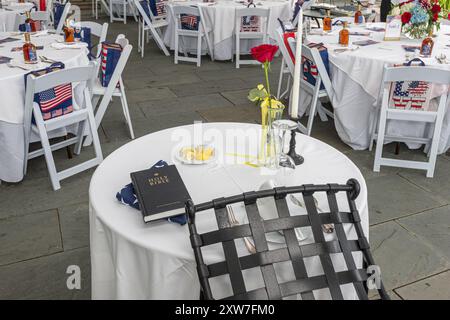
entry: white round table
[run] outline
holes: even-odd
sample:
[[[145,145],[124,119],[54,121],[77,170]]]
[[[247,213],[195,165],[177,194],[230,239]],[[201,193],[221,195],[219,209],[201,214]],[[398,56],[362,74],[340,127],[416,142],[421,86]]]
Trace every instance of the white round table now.
[[[108,156],[96,170],[91,181],[89,194],[90,204],[90,244],[93,299],[198,299],[199,287],[194,258],[187,227],[165,221],[144,224],[141,212],[115,200],[116,193],[130,182],[130,172],[147,169],[160,160],[175,163],[194,203],[206,202],[219,197],[235,195],[247,191],[258,190],[262,183],[273,178],[262,169],[243,164],[228,164],[237,159],[236,155],[246,154],[254,155],[253,148],[245,149],[255,141],[257,146],[260,126],[254,124],[234,123],[205,123],[202,127],[199,137],[216,137],[212,140],[220,155],[219,159],[224,159],[223,164],[187,165],[171,160],[173,152],[188,141],[194,134],[194,125],[167,129],[144,136],[123,146]],[[305,163],[295,169],[290,185],[334,183],[345,183],[350,178],[355,178],[361,183],[361,192],[356,202],[361,215],[364,232],[368,236],[367,188],[359,169],[343,154],[325,143],[305,135],[297,135],[297,152],[305,157]],[[214,229],[215,215],[206,213],[197,216],[197,224],[200,229]],[[305,260],[309,275],[320,274],[320,263],[317,259]],[[220,251],[214,246],[203,251],[206,260],[220,260]],[[343,290],[344,298],[354,298],[352,288],[347,287]],[[343,260],[333,257],[337,269],[345,270]],[[216,291],[226,295],[220,281],[215,284]],[[238,209],[234,212],[239,221],[244,213]],[[318,195],[319,207],[327,201]],[[238,249],[245,253],[245,245],[237,243]],[[347,228],[348,235],[351,239],[354,231]],[[326,294],[318,293],[317,298],[327,298]],[[290,209],[293,213],[297,209],[290,204]],[[240,141],[236,147],[231,141]],[[331,241],[333,234],[327,236]],[[338,199],[340,206],[343,199]]]
[[[3,98],[0,102],[0,151],[0,180],[11,182],[17,182],[23,179],[24,149],[23,123],[25,90],[24,81],[24,75],[30,72],[19,68],[11,68],[4,64],[0,64],[0,96]],[[61,40],[63,36],[53,35],[42,35],[42,32],[40,36],[31,36],[31,41],[37,46],[44,46],[43,50],[38,50],[37,54],[42,55],[50,59],[63,62],[66,68],[88,65],[87,48],[75,49],[62,49],[58,50],[51,47],[51,43]],[[3,43],[0,49],[0,56],[10,57],[14,59],[23,60],[23,51],[13,52],[10,50],[15,47],[22,47],[23,43],[23,36],[17,36],[17,33],[7,33],[0,33],[0,39],[11,37],[17,39],[17,41]],[[37,69],[48,67],[50,65],[42,62],[34,66]],[[74,106],[76,109],[77,96],[75,93]]]
[[[2,9],[0,9],[0,31],[14,31],[16,15],[32,9],[35,3],[26,2],[26,3],[5,2]]]
[[[340,48],[338,37],[341,26],[333,26],[332,32],[325,35],[309,35],[307,38],[309,42],[322,43],[327,47],[330,64],[330,75],[335,95],[332,100],[335,117],[335,123],[336,129],[341,139],[353,148],[359,150],[367,149],[370,141],[371,125],[375,114],[378,110],[378,101],[384,67],[404,63],[406,59],[405,51],[401,45],[413,45],[420,46],[422,40],[411,40],[403,36],[400,41],[383,41],[384,31],[378,32],[370,31],[370,36],[358,36],[350,35],[350,43],[360,40],[372,39],[380,43],[366,46],[360,46],[357,50],[341,53],[334,53],[334,48]],[[432,58],[421,58],[427,66],[431,65],[440,68],[450,69],[450,64],[439,64],[434,57],[443,53],[450,58],[450,34],[450,26],[442,25],[437,37],[433,39],[435,43]],[[423,136],[427,129],[426,124],[416,123],[412,124],[398,121],[389,121],[387,128],[387,135]],[[450,146],[450,108],[448,110],[444,119],[439,148],[439,153],[445,152]],[[360,26],[350,25],[349,31],[368,32],[365,26]],[[299,113],[304,113],[309,104],[308,98],[299,106]],[[385,27],[385,23],[368,23],[366,27]],[[417,145],[410,145],[410,147],[417,147]]]
[[[210,39],[212,43],[214,54],[214,58],[218,60],[229,60],[233,57],[235,44],[233,38],[235,30],[235,12],[236,8],[244,8],[244,4],[236,2],[235,0],[217,0],[213,3],[204,3],[201,1],[173,1],[169,2],[169,6],[174,5],[184,5],[186,6],[197,5],[201,7],[207,28],[211,28]],[[278,1],[271,1],[259,0],[255,2],[258,8],[270,8],[268,28],[268,33],[271,38],[275,39],[276,29],[279,25],[278,18],[284,21],[291,18],[292,12],[289,1],[282,0]],[[174,36],[174,24],[170,13],[168,17],[169,24],[164,34],[164,43],[173,50],[175,41]],[[254,40],[241,40],[241,52],[249,52],[250,48],[260,43]],[[187,49],[196,51],[196,41],[188,38],[184,40]],[[202,46],[206,53],[206,43]]]

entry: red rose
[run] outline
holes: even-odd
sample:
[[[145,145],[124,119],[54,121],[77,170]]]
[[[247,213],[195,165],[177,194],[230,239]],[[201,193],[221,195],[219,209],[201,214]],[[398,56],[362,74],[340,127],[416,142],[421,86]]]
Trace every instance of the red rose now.
[[[450,14],[449,12],[447,19],[450,20]]]
[[[412,16],[413,15],[409,12],[404,12],[401,17],[402,24],[407,24],[410,20]]]
[[[251,48],[251,53],[254,59],[260,62],[260,63],[271,62],[278,49],[278,46],[274,45],[265,44],[255,47]]]
[[[436,22],[437,21],[439,17],[438,13],[434,13],[436,14],[433,14],[433,22]]]
[[[441,10],[441,8],[439,4],[434,4],[431,9],[432,13],[434,14],[438,14]]]

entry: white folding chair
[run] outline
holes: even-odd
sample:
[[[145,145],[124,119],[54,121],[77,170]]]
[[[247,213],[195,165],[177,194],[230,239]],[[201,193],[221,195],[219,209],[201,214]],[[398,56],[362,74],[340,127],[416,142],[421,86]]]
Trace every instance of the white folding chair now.
[[[109,7],[105,0],[92,0],[92,16],[98,19],[98,9],[99,5],[105,10],[108,15],[110,15]]]
[[[96,57],[100,57],[101,47],[101,43],[105,41],[107,36],[108,27],[108,23],[103,23],[102,25],[96,22],[86,21],[82,22],[80,22],[80,26],[83,27],[90,28],[91,32],[91,35],[93,35],[99,38],[98,44],[97,47]]]
[[[56,190],[60,189],[60,181],[64,179],[100,164],[103,159],[101,148],[91,102],[90,95],[87,83],[92,77],[96,67],[92,64],[85,67],[79,67],[57,71],[38,77],[30,75],[27,78],[25,102],[24,130],[25,140],[25,159],[24,174],[26,174],[28,160],[42,155],[46,156],[45,157],[53,189]],[[80,85],[84,85],[83,94],[83,101],[79,103],[80,109],[58,117],[44,120],[39,105],[34,102],[35,93],[39,93],[67,83]],[[84,133],[87,126],[89,127],[90,135],[94,145],[95,157],[82,163],[59,172],[57,172],[52,152],[75,143],[74,153],[79,154],[81,150]],[[49,133],[54,130],[64,128],[73,124],[78,124],[77,136],[51,145],[49,139]],[[42,146],[42,148],[31,152],[29,150],[30,137],[32,130],[38,132]],[[32,114],[36,124],[32,126]]]
[[[135,9],[131,0],[109,0],[109,5],[110,23],[113,23],[115,21],[122,21],[125,25],[127,22],[127,8],[129,8],[134,17],[135,21],[138,21]],[[122,16],[120,16],[119,9],[121,7],[122,13],[121,11]],[[116,10],[117,15],[113,14]]]
[[[276,36],[277,36],[275,40],[278,44],[280,51],[282,55],[282,59],[280,69],[277,93],[277,98],[281,99],[289,93],[290,89],[290,83],[294,70],[294,63],[292,58],[289,53],[284,40],[284,30],[281,26],[277,29]],[[287,81],[286,88],[282,93],[282,86],[284,79],[285,75],[287,75]]]
[[[41,25],[41,29],[43,30],[47,29],[50,23],[50,15],[48,12],[44,11],[31,11],[30,18],[36,21],[40,21]],[[14,30],[19,30],[19,25],[24,24],[26,19],[26,15],[17,13],[15,17]]]
[[[93,94],[93,105],[96,106],[101,97],[101,101],[95,113],[95,118],[96,126],[99,127],[108,106],[113,97],[120,97],[122,108],[126,122],[128,126],[131,138],[134,139],[134,134],[126,96],[125,91],[125,87],[122,78],[122,73],[132,50],[132,45],[130,45],[128,40],[122,35],[117,35],[116,43],[120,44],[123,49],[119,59],[112,75],[108,86],[104,88],[101,84],[97,74],[94,80],[92,92]],[[86,139],[85,145],[89,144],[92,141]]]
[[[213,49],[208,34],[210,31],[206,26],[204,17],[200,6],[186,6],[174,5],[169,7],[175,24],[175,44],[174,63],[178,65],[178,61],[196,62],[197,66],[200,67],[201,63],[202,43],[205,38],[211,60],[214,60]],[[188,57],[187,49],[183,41],[184,37],[197,38],[197,43],[196,58]],[[197,26],[197,30],[192,30],[183,28],[183,25],[189,24],[188,19],[196,19]],[[181,36],[181,46],[185,56],[179,56],[179,42]]]
[[[266,8],[248,8],[237,8],[235,14],[235,41],[236,68],[240,68],[240,65],[256,64],[260,64],[259,62],[253,59],[242,60],[240,57],[241,52],[240,47],[240,40],[255,40],[260,39],[264,43],[268,42],[268,19],[270,11]],[[248,27],[245,25],[243,19],[246,19],[250,26]],[[254,24],[252,27],[252,19],[256,19]]]
[[[64,25],[69,13],[71,6],[70,2],[66,2],[64,5],[64,9],[60,19],[57,26],[55,28],[55,33],[57,34],[61,34],[63,30]],[[52,21],[54,21],[53,12],[53,11],[50,12],[52,19],[53,17]]]
[[[374,171],[379,173],[381,165],[414,169],[427,170],[426,176],[431,178],[433,177],[440,137],[442,125],[448,97],[448,91],[440,96],[439,103],[437,110],[413,110],[405,108],[404,110],[390,107],[390,92],[391,84],[400,81],[421,81],[436,84],[450,85],[450,71],[431,67],[421,66],[409,66],[407,67],[386,67],[384,71],[382,86],[382,99],[378,125],[378,133],[373,132],[370,148],[374,139],[377,140],[374,163]],[[425,144],[428,151],[429,162],[414,161],[386,158],[382,156],[383,147],[385,140],[409,143],[416,143]],[[418,122],[424,122],[432,125],[432,138],[420,137],[394,136],[386,134],[386,125],[388,120]]]
[[[163,37],[161,29],[166,27],[169,24],[166,18],[167,14],[163,16],[154,16],[149,6],[149,2],[147,1],[133,0],[139,14],[138,31],[138,52],[140,52],[143,59],[144,55],[145,37],[146,33],[150,32],[153,38],[157,44],[159,48],[163,51],[166,56],[171,56],[163,41],[162,38]],[[147,6],[147,10],[142,6]],[[165,10],[168,10],[167,6]],[[148,12],[150,16],[146,13]]]

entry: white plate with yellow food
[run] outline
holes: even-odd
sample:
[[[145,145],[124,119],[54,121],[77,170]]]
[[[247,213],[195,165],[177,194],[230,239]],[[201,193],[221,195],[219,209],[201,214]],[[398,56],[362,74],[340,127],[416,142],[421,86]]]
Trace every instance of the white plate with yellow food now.
[[[216,153],[214,147],[206,145],[199,145],[195,146],[185,146],[181,148],[175,155],[176,159],[181,162],[187,164],[193,164],[197,165],[211,163],[216,159]]]

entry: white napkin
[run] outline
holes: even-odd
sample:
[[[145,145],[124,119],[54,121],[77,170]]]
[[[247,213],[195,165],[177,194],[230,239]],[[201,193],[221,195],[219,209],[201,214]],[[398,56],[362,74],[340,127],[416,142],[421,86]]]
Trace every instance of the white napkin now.
[[[33,70],[38,69],[43,67],[44,66],[40,63],[30,64],[25,63],[22,59],[13,59],[7,64],[12,67],[16,67],[21,69],[30,70],[30,71]]]
[[[55,43],[51,43],[51,46],[55,49],[77,49],[86,48],[88,43],[82,42],[64,43],[56,42]]]

